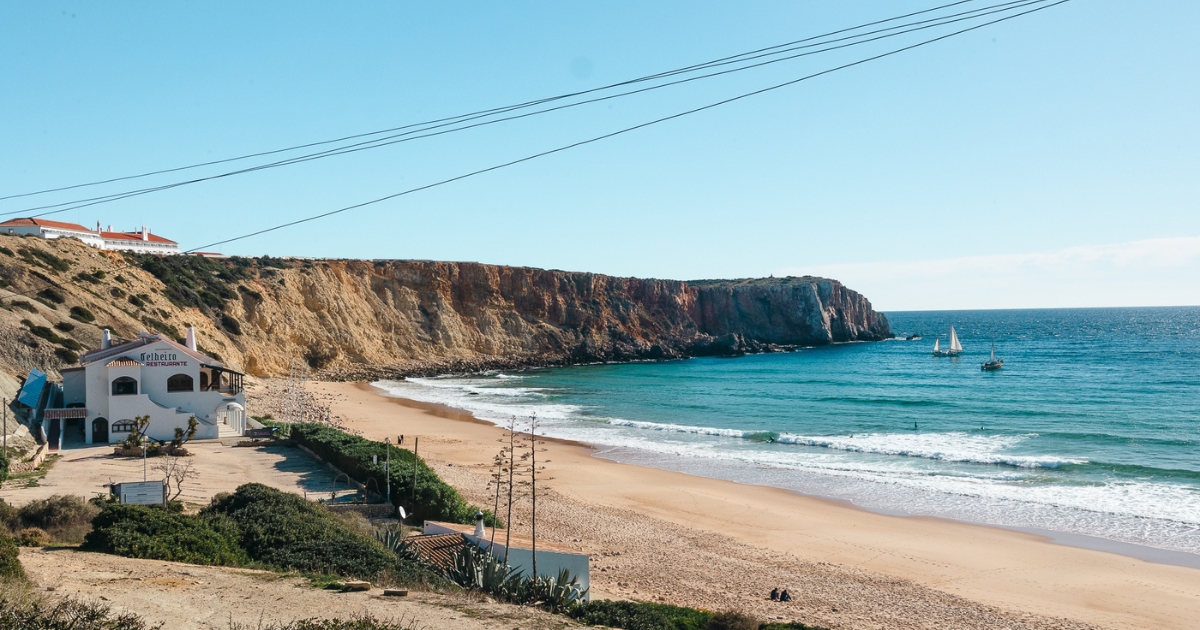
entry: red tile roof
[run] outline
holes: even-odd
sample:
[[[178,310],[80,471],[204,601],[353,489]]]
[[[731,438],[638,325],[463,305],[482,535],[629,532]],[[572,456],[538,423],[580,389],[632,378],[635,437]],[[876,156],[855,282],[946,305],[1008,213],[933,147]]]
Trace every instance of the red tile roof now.
[[[95,234],[95,231],[78,224],[35,218],[16,218],[0,223],[0,227],[35,226],[63,229],[86,232]]]
[[[100,234],[102,238],[116,240],[141,241],[143,240],[140,232],[114,232],[102,231]],[[177,244],[176,242],[159,236],[150,232],[147,239],[149,242],[162,243]]]
[[[470,544],[462,534],[453,533],[451,534],[412,535],[404,540],[414,546],[427,562],[444,571],[450,569],[453,565],[455,555]]]

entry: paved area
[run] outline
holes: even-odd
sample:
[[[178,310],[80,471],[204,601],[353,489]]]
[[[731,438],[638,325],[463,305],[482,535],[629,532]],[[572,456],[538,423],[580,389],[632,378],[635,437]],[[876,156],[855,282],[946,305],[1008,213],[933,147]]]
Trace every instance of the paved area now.
[[[207,504],[214,494],[233,491],[242,484],[256,482],[310,497],[329,498],[335,475],[328,467],[297,448],[277,447],[232,447],[215,440],[188,443],[188,450],[193,454],[185,459],[197,473],[196,478],[185,484],[180,499],[188,503]],[[144,472],[146,479],[162,479],[163,473],[155,469],[161,458],[122,458],[113,456],[113,448],[106,446],[80,445],[60,451],[61,457],[35,487],[19,488],[10,480],[0,491],[0,497],[13,506],[57,494],[75,494],[87,498],[108,492],[107,485],[114,482],[142,481]],[[347,492],[344,479],[337,484],[339,496]]]

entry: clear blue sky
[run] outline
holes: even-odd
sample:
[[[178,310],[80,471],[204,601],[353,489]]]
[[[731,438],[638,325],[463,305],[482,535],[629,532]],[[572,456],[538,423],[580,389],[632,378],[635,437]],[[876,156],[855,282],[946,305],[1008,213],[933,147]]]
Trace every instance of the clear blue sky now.
[[[222,248],[230,254],[464,260],[680,279],[819,272],[841,278],[885,309],[1200,303],[1200,8],[1196,1],[1073,0],[1065,5],[938,44],[560,155]],[[399,3],[112,3],[6,2],[0,12],[0,196],[206,160],[387,127],[600,85],[936,5],[935,0],[851,3],[830,1],[738,3],[647,2]],[[347,205],[620,128],[863,56],[852,51],[519,122],[190,187],[49,217],[130,229],[143,224],[189,248],[288,219]],[[8,200],[0,212],[21,209],[28,200]]]

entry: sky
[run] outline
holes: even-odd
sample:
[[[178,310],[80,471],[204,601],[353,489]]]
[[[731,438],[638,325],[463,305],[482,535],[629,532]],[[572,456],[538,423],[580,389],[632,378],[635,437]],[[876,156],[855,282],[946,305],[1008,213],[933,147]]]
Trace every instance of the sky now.
[[[1200,304],[1200,42],[1192,31],[1200,19],[1200,2],[1072,0],[1060,6],[727,105],[454,183],[214,248],[239,255],[460,260],[681,280],[812,274],[838,278],[885,310]],[[129,175],[392,127],[595,87],[935,6],[938,2],[792,2],[253,3],[7,2],[0,8],[0,196]],[[190,249],[503,163],[837,66],[918,41],[913,35],[518,121],[159,192],[45,217],[130,230],[144,225]],[[0,214],[30,216],[32,207],[170,181],[209,169],[46,195],[0,200]]]

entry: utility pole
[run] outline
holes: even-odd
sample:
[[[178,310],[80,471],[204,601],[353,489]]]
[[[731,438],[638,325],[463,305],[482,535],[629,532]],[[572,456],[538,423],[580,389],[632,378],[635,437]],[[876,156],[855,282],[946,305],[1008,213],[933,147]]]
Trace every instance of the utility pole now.
[[[144,475],[143,482],[147,481],[147,446],[144,441],[142,445],[143,455],[143,471]]]
[[[385,437],[385,445],[386,453],[384,466],[384,470],[386,482],[386,489],[387,502],[391,504],[390,485],[390,437]]]
[[[4,408],[3,409],[3,422],[4,426],[3,433],[4,431],[3,440],[3,451],[6,461],[8,456],[7,445],[7,410],[8,404],[7,399],[3,399]]]

